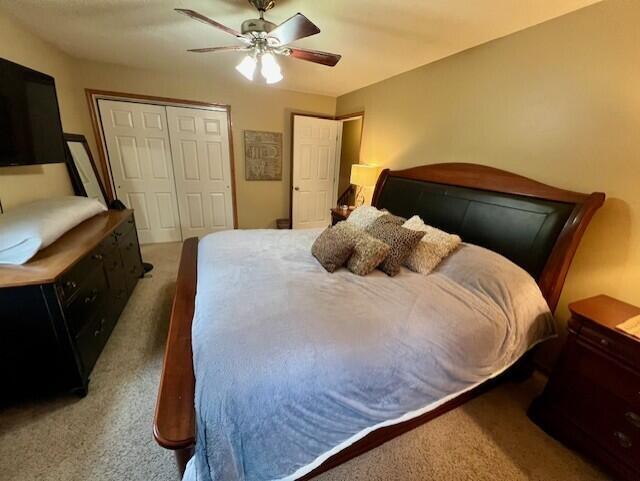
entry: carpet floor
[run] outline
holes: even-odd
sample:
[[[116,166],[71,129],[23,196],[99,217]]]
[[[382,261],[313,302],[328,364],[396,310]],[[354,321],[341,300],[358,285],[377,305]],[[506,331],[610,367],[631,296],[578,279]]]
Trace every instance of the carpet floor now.
[[[153,273],[139,282],[92,374],[88,397],[83,399],[67,396],[21,402],[0,410],[0,481],[128,481],[177,480],[172,454],[156,446],[152,436],[152,421],[180,249],[178,243],[143,246],[143,258],[155,265]],[[586,460],[549,437],[528,420],[524,411],[543,386],[543,378],[535,376],[523,384],[503,384],[484,395],[319,477],[317,481],[334,481],[517,480],[605,480],[609,478]]]

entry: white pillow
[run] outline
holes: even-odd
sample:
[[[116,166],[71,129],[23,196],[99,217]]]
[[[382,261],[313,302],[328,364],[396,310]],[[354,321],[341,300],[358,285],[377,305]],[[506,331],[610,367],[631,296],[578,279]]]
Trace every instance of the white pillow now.
[[[15,265],[24,264],[40,250],[48,246],[68,231],[85,220],[108,209],[94,198],[69,196],[31,202],[20,206],[0,216],[0,264],[11,264]]]
[[[450,234],[433,227],[425,224],[419,216],[415,215],[406,221],[402,226],[408,229],[418,231],[425,232],[425,236],[421,240],[418,245],[407,259],[404,265],[412,271],[427,275],[436,268],[439,263],[459,246],[461,242],[460,236]]]
[[[386,213],[374,207],[369,205],[362,205],[353,210],[346,221],[358,228],[363,230],[370,226],[375,220]]]

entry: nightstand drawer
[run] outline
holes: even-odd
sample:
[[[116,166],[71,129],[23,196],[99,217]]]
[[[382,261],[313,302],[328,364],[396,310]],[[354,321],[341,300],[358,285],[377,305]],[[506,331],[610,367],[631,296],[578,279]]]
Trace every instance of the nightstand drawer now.
[[[578,342],[579,353],[580,352],[576,368],[576,374],[581,378],[585,379],[589,384],[600,387],[615,396],[622,399],[640,414],[640,374],[634,372],[603,355],[590,344]]]
[[[585,339],[595,344],[599,349],[640,369],[640,351],[637,342],[626,340],[622,334],[618,336],[610,332],[602,332],[585,324],[579,332],[579,339]]]
[[[573,412],[567,414],[591,437],[608,451],[625,463],[631,466],[640,458],[640,410],[632,408],[625,402],[598,386],[594,385],[585,393],[588,397],[575,404]]]

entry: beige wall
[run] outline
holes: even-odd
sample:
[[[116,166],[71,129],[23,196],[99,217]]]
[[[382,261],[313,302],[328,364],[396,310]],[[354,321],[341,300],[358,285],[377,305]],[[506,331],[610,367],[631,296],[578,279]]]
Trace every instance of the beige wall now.
[[[338,98],[337,114],[366,110],[362,161],[396,169],[435,162],[475,162],[509,170],[556,186],[584,192],[605,191],[608,197],[606,204],[594,219],[577,254],[567,280],[558,313],[561,321],[567,318],[566,302],[603,292],[640,305],[640,97],[640,3],[636,0],[608,0]]]
[[[75,96],[72,71],[72,62],[70,58],[17,25],[12,19],[0,12],[0,56],[29,67],[49,74],[55,77],[61,112],[63,128],[73,130],[79,129],[83,122],[80,107]],[[6,210],[27,201],[59,195],[69,195],[73,193],[64,164],[50,164],[46,165],[0,168],[0,200]]]
[[[351,165],[359,163],[361,141],[362,135],[362,117],[356,119],[343,122],[339,177],[338,196],[342,194],[350,185]]]
[[[253,85],[249,87],[238,84],[217,85],[204,76],[166,74],[74,59],[62,53],[17,25],[15,21],[0,12],[0,56],[55,76],[62,114],[63,128],[69,132],[85,134],[97,159],[97,153],[84,92],[86,88],[169,97],[230,105],[232,115],[239,228],[258,228],[275,227],[275,218],[288,217],[290,181],[290,113],[295,112],[334,115],[336,98],[300,93]],[[63,165],[0,169],[0,196],[6,208],[31,199],[70,193],[71,189]],[[284,132],[283,181],[244,181],[244,166],[243,133],[244,129]]]

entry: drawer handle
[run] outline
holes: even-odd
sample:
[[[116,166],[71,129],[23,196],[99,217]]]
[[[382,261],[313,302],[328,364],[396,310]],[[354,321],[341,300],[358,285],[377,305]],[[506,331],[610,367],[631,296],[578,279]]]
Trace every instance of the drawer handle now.
[[[630,423],[637,428],[640,428],[640,415],[637,414],[633,412],[626,412],[625,417],[629,423]]]
[[[90,304],[94,302],[97,298],[98,294],[98,290],[97,289],[93,289],[95,290],[92,290],[92,295],[90,296],[85,297],[84,302],[86,304]]]
[[[69,289],[75,289],[77,287],[77,283],[74,281],[67,281],[65,284],[65,286]]]
[[[620,446],[626,449],[631,448],[632,446],[632,442],[630,438],[622,432],[616,431],[615,433],[614,431],[614,436],[617,440]]]
[[[99,261],[103,259],[103,255],[101,254],[96,254],[91,257],[95,260],[98,260]]]
[[[610,345],[610,341],[604,338],[601,338],[600,340],[600,344],[606,347],[609,347]]]
[[[100,327],[94,331],[94,337],[98,337],[101,333],[103,329],[105,321],[104,317],[100,322]]]

